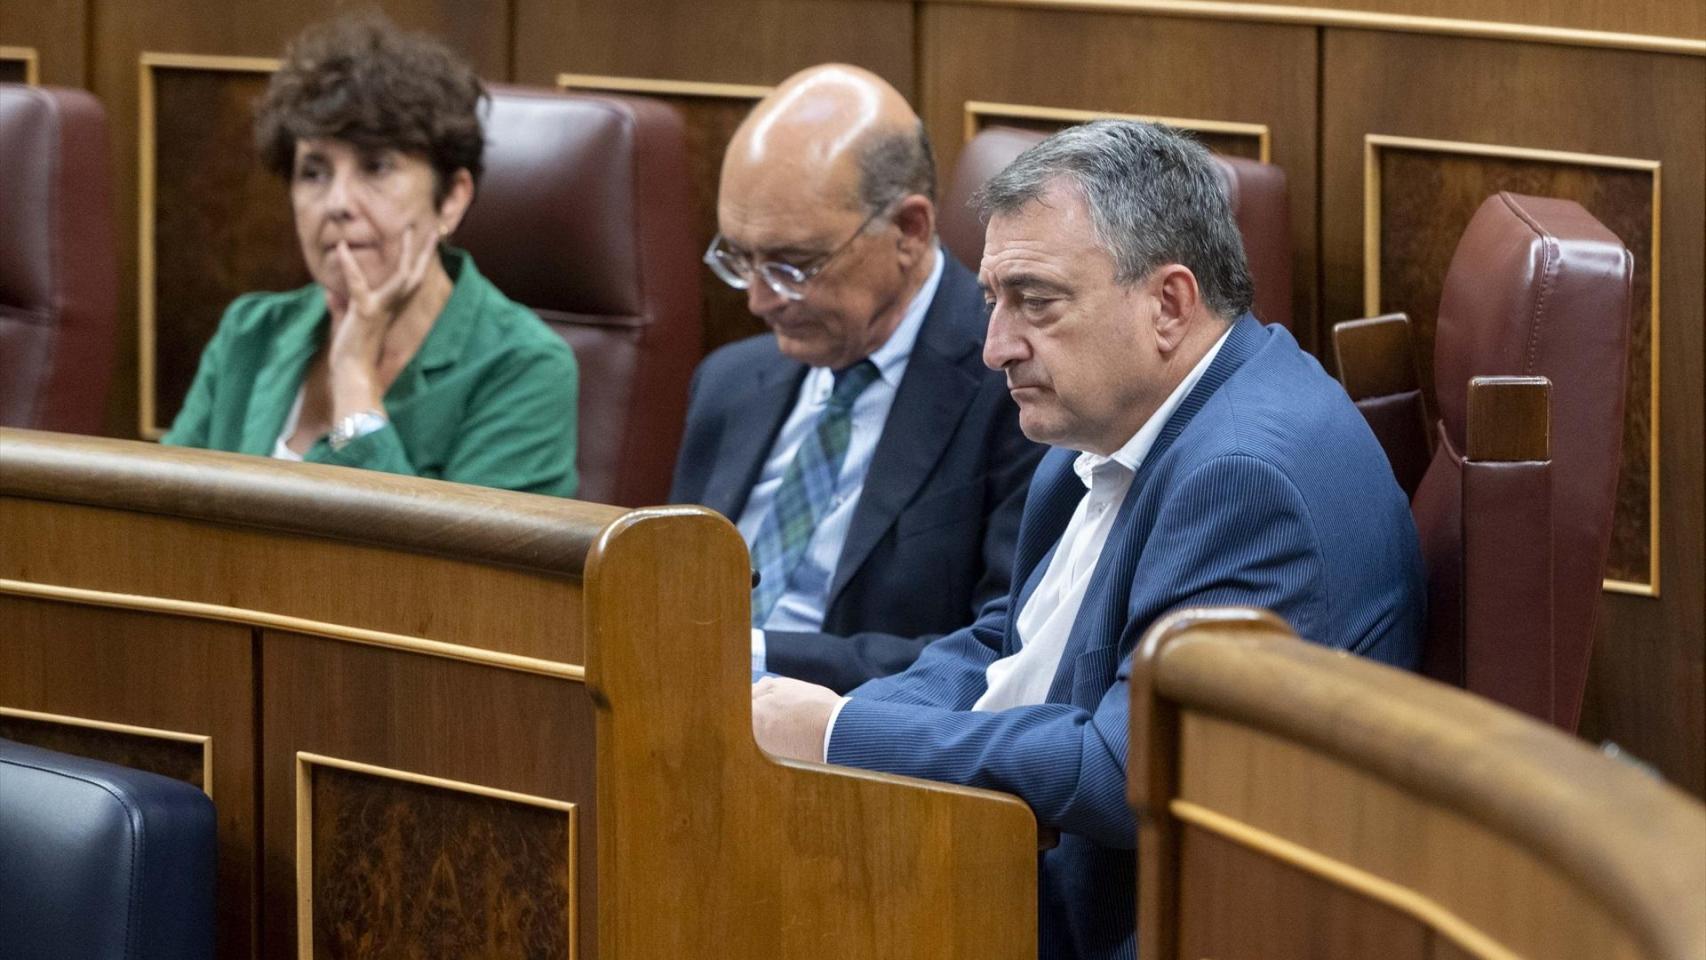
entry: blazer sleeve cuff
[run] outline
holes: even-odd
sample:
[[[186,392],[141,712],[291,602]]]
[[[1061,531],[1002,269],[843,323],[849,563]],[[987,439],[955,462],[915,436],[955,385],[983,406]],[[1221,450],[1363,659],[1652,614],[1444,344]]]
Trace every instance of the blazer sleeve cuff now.
[[[931,756],[933,744],[918,722],[918,713],[932,709],[909,704],[845,697],[833,716],[826,733],[825,761],[831,763],[890,773],[924,776],[929,775],[913,768],[920,766],[916,761]]]

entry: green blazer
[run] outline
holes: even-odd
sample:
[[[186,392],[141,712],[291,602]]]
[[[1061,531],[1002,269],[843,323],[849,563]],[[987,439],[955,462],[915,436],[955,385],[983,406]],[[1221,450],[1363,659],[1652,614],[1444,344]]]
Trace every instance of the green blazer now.
[[[576,454],[578,369],[572,350],[531,311],[509,300],[478,272],[469,254],[445,246],[441,258],[454,283],[453,292],[422,345],[385,394],[384,406],[391,423],[334,451],[323,437],[306,452],[304,460],[567,497],[577,490]],[[184,406],[163,443],[268,456],[272,452],[312,358],[325,341],[330,321],[321,287],[312,285],[291,292],[246,294],[228,308],[204,353]]]

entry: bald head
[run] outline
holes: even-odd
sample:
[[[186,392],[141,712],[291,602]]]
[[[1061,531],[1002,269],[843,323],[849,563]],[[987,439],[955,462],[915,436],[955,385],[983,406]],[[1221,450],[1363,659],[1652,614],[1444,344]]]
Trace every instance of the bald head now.
[[[888,339],[937,262],[934,211],[934,161],[919,118],[895,89],[871,72],[846,65],[824,65],[795,74],[764,99],[737,129],[725,156],[718,197],[719,249],[735,265],[736,285],[747,291],[748,308],[771,327],[784,354],[809,365],[840,369],[869,355]],[[784,275],[795,277],[790,286],[764,279]]]
[[[850,65],[830,64],[809,68],[788,78],[758,104],[737,130],[725,155],[720,194],[745,196],[775,185],[814,195],[814,203],[832,202],[870,210],[907,193],[919,193],[934,200],[934,163],[918,117],[901,94],[875,73]]]

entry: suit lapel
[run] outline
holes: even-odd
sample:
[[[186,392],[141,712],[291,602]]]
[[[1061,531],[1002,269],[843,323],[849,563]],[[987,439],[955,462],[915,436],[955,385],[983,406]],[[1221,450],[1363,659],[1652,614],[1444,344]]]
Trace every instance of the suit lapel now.
[[[1016,626],[1018,614],[1039,584],[1059,544],[1062,535],[1078,505],[1088,491],[1072,467],[1077,452],[1061,448],[1049,450],[1035,472],[1027,497],[1015,552],[1012,586],[1014,594],[1003,640],[1003,656],[1015,653],[1019,647]]]
[[[757,481],[776,435],[792,409],[807,370],[805,366],[777,355],[758,368],[743,395],[734,399],[728,408],[735,413],[723,434],[703,492],[702,503],[736,523]]]
[[[976,310],[979,302],[971,275],[944,251],[939,253],[947,259],[937,291],[924,318],[893,403],[881,433],[837,563],[825,609],[831,610],[840,594],[936,467],[977,390],[978,378],[963,367],[979,342],[958,332],[970,319],[956,314]]]
[[[1243,315],[1234,326],[1213,362],[1167,421],[1133,479],[1117,513],[1112,530],[1103,549],[1048,694],[1047,702],[1065,702],[1070,698],[1077,680],[1075,665],[1079,657],[1098,648],[1117,647],[1123,635],[1132,582],[1147,539],[1147,530],[1133,530],[1136,507],[1156,466],[1211,397],[1259,346],[1263,328],[1250,314]],[[1116,667],[1120,650],[1111,649],[1108,667]]]

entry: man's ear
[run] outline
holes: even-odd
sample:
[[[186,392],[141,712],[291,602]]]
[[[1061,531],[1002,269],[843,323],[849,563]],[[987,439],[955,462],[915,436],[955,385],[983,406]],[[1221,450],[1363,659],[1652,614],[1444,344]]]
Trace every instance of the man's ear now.
[[[438,216],[441,237],[446,237],[455,232],[464,216],[472,201],[474,192],[473,177],[467,169],[459,168],[451,177],[448,189],[443,200],[439,205]]]
[[[1166,264],[1156,269],[1151,278],[1150,290],[1158,306],[1155,327],[1158,347],[1165,354],[1177,349],[1184,340],[1201,308],[1201,292],[1194,274],[1182,264]]]
[[[909,267],[927,252],[935,236],[935,224],[934,207],[930,200],[920,194],[913,194],[905,197],[898,203],[893,219],[898,229],[897,245],[905,266]]]

